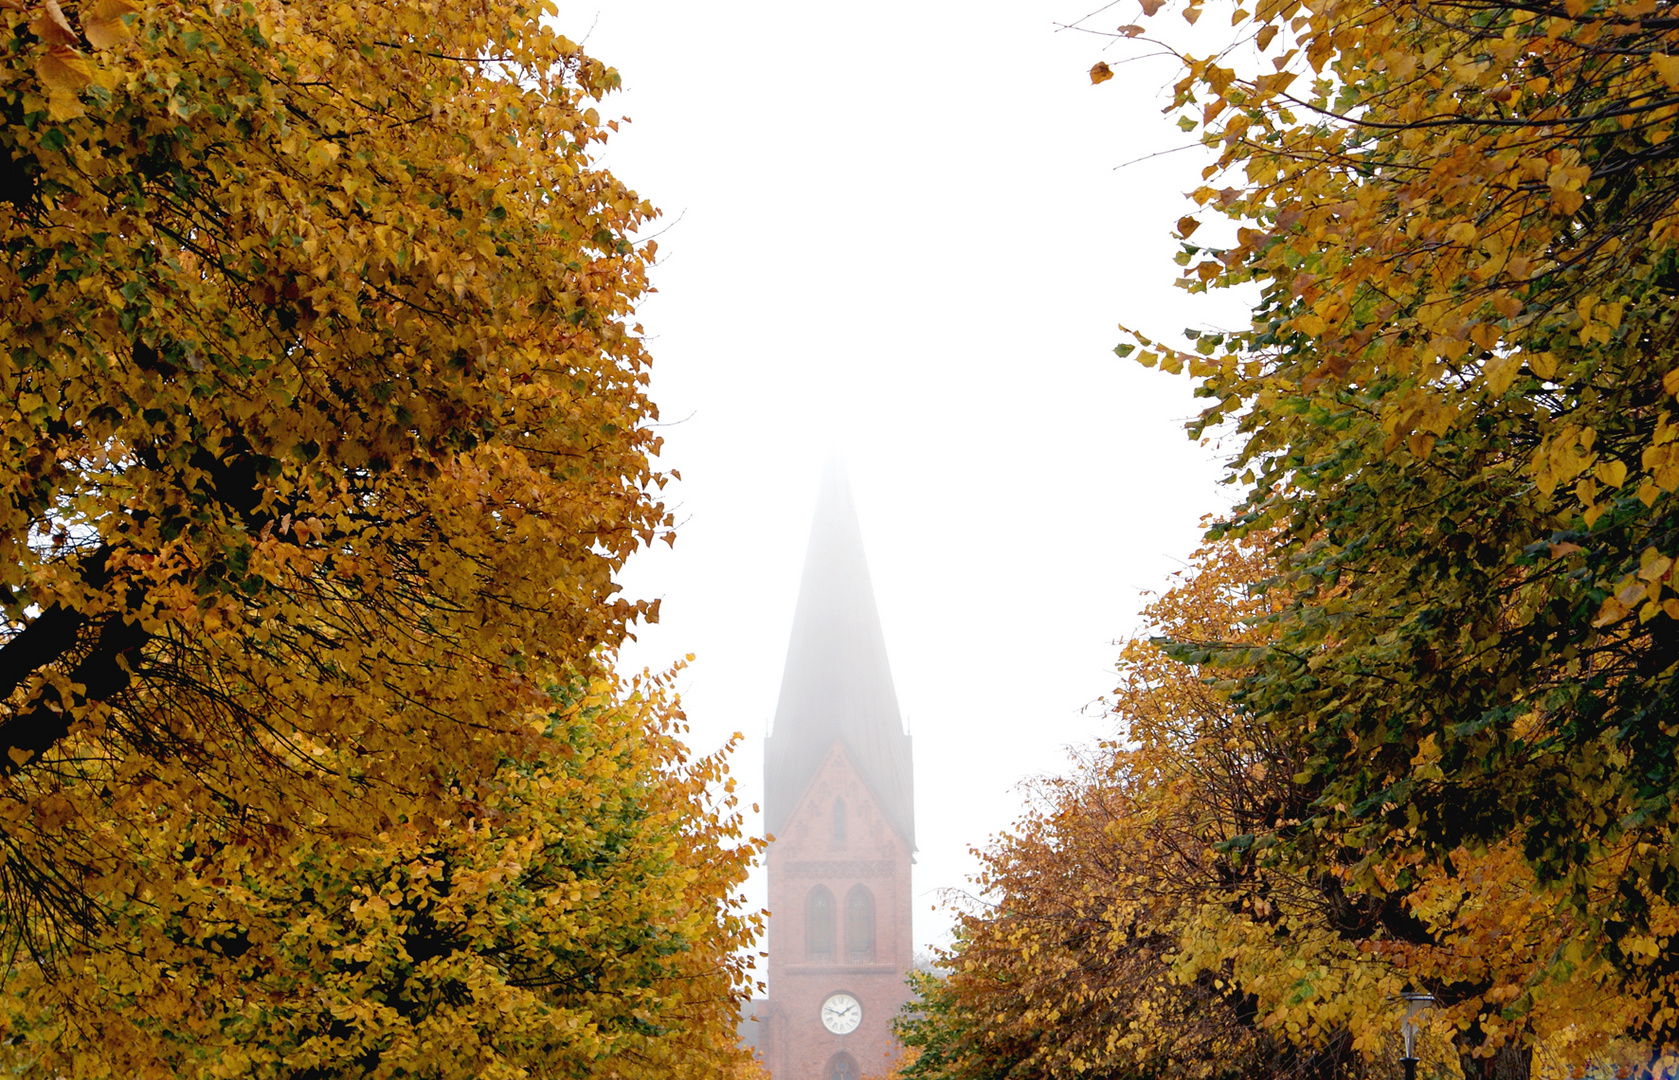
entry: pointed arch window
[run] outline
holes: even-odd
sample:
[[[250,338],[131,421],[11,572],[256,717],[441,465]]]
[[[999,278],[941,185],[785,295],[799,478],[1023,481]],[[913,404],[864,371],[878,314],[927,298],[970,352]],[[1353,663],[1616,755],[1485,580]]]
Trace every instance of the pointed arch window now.
[[[846,923],[845,934],[848,961],[865,963],[873,961],[875,949],[875,903],[871,892],[860,883],[851,889],[846,900]]]
[[[805,907],[805,946],[807,960],[832,960],[835,949],[835,904],[833,894],[825,887],[819,885],[809,891]]]
[[[824,1071],[823,1080],[860,1080],[860,1072],[856,1061],[848,1054],[843,1052],[833,1056],[829,1061]]]
[[[847,813],[846,806],[843,799],[835,798],[832,809],[832,839],[835,845],[843,845],[846,839]]]

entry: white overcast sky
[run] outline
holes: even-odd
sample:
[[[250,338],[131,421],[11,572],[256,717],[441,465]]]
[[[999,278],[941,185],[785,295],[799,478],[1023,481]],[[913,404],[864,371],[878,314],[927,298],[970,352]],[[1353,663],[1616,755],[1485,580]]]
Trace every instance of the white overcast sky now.
[[[918,842],[916,936],[921,945],[946,941],[950,916],[934,909],[940,889],[962,887],[975,864],[969,852],[1018,816],[1023,779],[1065,768],[1067,748],[1112,730],[1090,703],[1110,689],[1117,640],[1137,630],[1143,591],[1161,588],[1197,544],[1200,516],[1229,502],[1214,453],[1187,440],[1181,422],[1197,408],[1187,382],[1114,357],[1118,323],[1161,334],[1236,318],[1173,288],[1172,229],[1207,159],[1199,148],[1116,167],[1186,140],[1161,112],[1175,71],[1168,61],[1132,62],[1101,88],[1089,84],[1089,65],[1146,51],[1055,29],[1087,13],[1077,0],[806,4],[749,0],[575,0],[561,9],[560,28],[623,73],[625,89],[602,112],[634,119],[607,149],[605,163],[665,212],[655,295],[643,307],[667,441],[664,462],[684,477],[667,492],[680,523],[677,545],[638,556],[624,579],[630,595],[663,597],[663,619],[624,654],[627,668],[698,656],[680,681],[696,749],[712,750],[737,729],[748,737],[734,764],[748,803],[762,797],[761,741],[773,712],[820,468],[831,451],[843,455],[856,498],[900,702],[914,735]],[[1137,20],[1136,0],[1126,0],[1095,20],[1100,27]]]

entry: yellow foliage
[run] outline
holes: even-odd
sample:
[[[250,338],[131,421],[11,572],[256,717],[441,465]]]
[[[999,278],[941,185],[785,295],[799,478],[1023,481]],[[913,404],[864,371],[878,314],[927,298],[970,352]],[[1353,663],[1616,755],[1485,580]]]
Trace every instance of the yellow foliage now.
[[[627,555],[665,530],[644,350],[630,321],[653,247],[633,239],[652,208],[591,160],[604,135],[593,107],[618,77],[543,22],[549,5],[511,0],[357,5],[269,0],[227,5],[37,0],[0,6],[3,183],[0,187],[0,402],[6,497],[0,500],[0,803],[4,927],[38,955],[99,926],[111,894],[134,896],[157,877],[99,839],[120,822],[170,807],[224,826],[233,845],[314,842],[293,832],[368,842],[382,831],[446,819],[451,784],[473,783],[533,737],[523,719],[545,699],[544,680],[591,677],[634,620],[656,615],[655,605],[619,598],[613,577]],[[67,766],[105,770],[59,809]]]
[[[615,648],[657,605],[619,597],[615,575],[633,550],[668,533],[645,353],[632,317],[654,249],[635,234],[655,209],[594,162],[605,133],[596,106],[619,77],[548,25],[556,9],[538,0],[180,3],[163,0],[20,0],[0,5],[0,246],[0,479],[0,925],[9,940],[0,1056],[18,1076],[709,1076],[745,1069],[732,1035],[752,925],[732,896],[755,849],[731,808],[707,800],[719,760],[683,761],[675,708],[657,682],[620,688],[607,671]]]
[[[1621,973],[1637,1035],[1659,1045],[1679,1038],[1679,1011],[1656,976],[1673,949],[1653,927],[1679,898],[1679,761],[1671,719],[1679,677],[1673,566],[1679,555],[1679,459],[1673,319],[1679,227],[1674,146],[1679,29],[1670,0],[1529,7],[1504,0],[1301,0],[1257,5],[1243,29],[1260,49],[1186,47],[1173,108],[1214,158],[1193,198],[1228,217],[1234,242],[1215,248],[1186,243],[1179,284],[1192,293],[1231,286],[1251,290],[1251,322],[1201,339],[1196,393],[1209,404],[1190,426],[1197,438],[1221,429],[1245,498],[1221,534],[1265,536],[1286,608],[1273,616],[1274,647],[1230,676],[1233,699],[1298,753],[1303,827],[1276,835],[1282,863],[1348,877],[1346,887],[1374,895],[1385,872],[1420,882],[1473,854],[1521,852],[1535,891],[1555,896],[1576,971],[1604,962]],[[1476,1021],[1491,1038],[1537,1023],[1538,999],[1518,996],[1515,1014]],[[1534,949],[1558,945],[1534,924]]]
[[[395,822],[371,838],[264,832],[253,843],[187,807],[157,804],[131,822],[110,824],[103,839],[154,876],[128,895],[108,895],[101,932],[63,958],[57,975],[30,964],[14,967],[0,1001],[0,1063],[18,1076],[422,1075],[442,1079],[544,1075],[709,1078],[750,1068],[735,1040],[735,1020],[750,978],[743,952],[760,929],[735,895],[760,844],[744,840],[732,799],[715,804],[706,793],[726,780],[720,756],[684,762],[679,713],[659,679],[623,688],[604,683],[557,693],[551,708],[526,717],[540,732],[524,753],[475,781],[454,782],[438,804],[444,820]],[[348,767],[351,757],[328,748],[328,763]]]
[[[1458,850],[1445,862],[1373,860],[1342,848],[1322,870],[1281,859],[1280,837],[1314,832],[1319,815],[1299,744],[1257,721],[1228,696],[1241,669],[1272,648],[1275,615],[1289,607],[1259,544],[1222,543],[1203,552],[1182,582],[1148,609],[1155,638],[1127,644],[1111,706],[1123,736],[1087,756],[1075,774],[1043,783],[1037,809],[984,853],[980,906],[963,916],[944,980],[924,985],[919,1017],[904,1024],[905,1035],[922,1056],[905,1071],[910,1080],[964,1080],[995,1075],[1254,1075],[1389,1076],[1396,1073],[1400,991],[1425,988],[1439,999],[1420,1044],[1427,1074],[1489,1077],[1526,1064],[1537,1045],[1544,1060],[1589,1065],[1611,1055],[1644,1052],[1620,1038],[1673,994],[1657,945],[1679,929],[1679,910],[1651,896],[1648,930],[1618,943],[1644,972],[1635,978],[1606,955],[1597,927],[1573,914],[1566,891],[1542,886],[1514,844]],[[1420,775],[1439,770],[1440,746],[1428,739],[1417,753]],[[1626,880],[1609,872],[1600,890]]]

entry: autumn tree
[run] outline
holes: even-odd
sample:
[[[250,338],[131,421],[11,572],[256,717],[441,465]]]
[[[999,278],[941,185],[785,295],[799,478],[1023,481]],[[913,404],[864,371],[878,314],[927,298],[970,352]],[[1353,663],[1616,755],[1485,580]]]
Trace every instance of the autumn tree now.
[[[1220,923],[1201,910],[1229,905],[1231,915],[1280,898],[1273,882],[1254,889],[1252,865],[1217,852],[1218,840],[1255,827],[1250,818],[1270,811],[1253,791],[1286,789],[1286,766],[1265,773],[1270,751],[1240,738],[1221,692],[1144,640],[1127,647],[1115,709],[1128,727],[1126,742],[1105,743],[1080,760],[1071,774],[1038,782],[1033,812],[983,852],[975,904],[961,915],[955,947],[943,958],[944,976],[918,979],[919,1000],[900,1025],[900,1036],[916,1056],[903,1075],[924,1080],[999,1080],[1004,1077],[1230,1077],[1256,1075],[1362,1076],[1363,1066],[1344,1030],[1291,1039],[1262,1023],[1265,1011],[1238,968],[1259,957],[1216,946],[1186,965],[1193,933],[1211,937]],[[1160,599],[1150,614],[1180,634],[1234,644],[1241,610],[1264,602],[1243,594],[1238,566],[1252,561],[1233,558],[1227,570],[1198,576],[1193,597],[1185,589]]]
[[[1264,545],[1214,544],[1179,584],[1149,607],[1149,639],[1129,642],[1111,705],[1122,736],[1085,756],[1070,774],[1042,782],[1034,811],[983,852],[978,903],[964,914],[942,978],[927,978],[900,1034],[919,1055],[904,1073],[925,1080],[996,1080],[1003,1077],[1277,1076],[1330,1078],[1392,1075],[1397,1069],[1398,993],[1426,989],[1441,1003],[1423,1047],[1433,1070],[1471,1077],[1526,1077],[1534,1046],[1563,1063],[1596,1068],[1648,1061],[1651,1047],[1624,1041],[1626,1032],[1644,1030],[1672,996],[1671,977],[1652,969],[1636,980],[1593,948],[1595,926],[1569,913],[1566,893],[1544,887],[1514,847],[1456,848],[1450,861],[1387,862],[1364,873],[1351,864],[1302,869],[1277,863],[1266,850],[1310,815],[1317,790],[1302,780],[1305,744],[1288,740],[1237,702],[1241,671],[1176,660],[1190,647],[1227,659],[1240,652],[1263,658],[1287,599],[1251,584],[1270,577]],[[1662,936],[1679,929],[1679,912],[1653,899],[1651,921]]]
[[[671,523],[658,501],[645,354],[631,318],[653,248],[633,237],[653,209],[591,159],[606,132],[594,106],[618,76],[543,22],[553,5],[517,0],[375,4],[19,0],[0,6],[0,202],[1,470],[0,529],[0,921],[38,959],[68,938],[102,935],[169,871],[140,857],[164,823],[186,814],[238,856],[331,835],[352,846],[417,829],[402,850],[428,852],[435,823],[459,819],[451,798],[540,747],[523,718],[546,701],[546,685],[598,678],[600,660],[653,605],[619,598],[613,576],[627,556]]]
[[[552,704],[525,717],[539,748],[451,786],[447,821],[391,823],[377,838],[271,833],[255,843],[236,842],[225,822],[167,802],[152,807],[150,828],[128,835],[131,861],[162,871],[142,887],[107,900],[109,919],[52,972],[26,964],[12,969],[0,998],[0,1063],[17,1076],[327,1077],[384,1076],[447,1078],[610,1075],[628,1080],[748,1074],[749,1058],[734,1040],[739,1004],[750,978],[744,951],[760,929],[737,892],[761,843],[745,840],[720,754],[689,761],[680,743],[681,715],[662,679],[625,686],[601,682],[554,688]]]
[[[732,1032],[746,974],[736,953],[753,929],[734,892],[756,847],[741,838],[719,758],[684,759],[677,708],[657,681],[624,687],[609,672],[613,650],[653,605],[619,598],[614,576],[629,553],[667,531],[645,357],[632,316],[654,248],[633,235],[654,210],[592,161],[607,131],[594,107],[618,77],[548,26],[548,3],[230,4],[2,3],[0,216],[4,495],[0,502],[0,922],[9,936],[0,1057],[18,1075],[484,1076],[745,1074]]]
[[[1642,945],[1651,896],[1679,896],[1679,848],[1671,842],[1679,768],[1674,512],[1679,484],[1674,336],[1679,25],[1659,0],[1519,4],[1496,0],[1268,0],[1231,11],[1242,39],[1221,55],[1187,55],[1175,106],[1218,156],[1196,198],[1209,213],[1179,222],[1186,288],[1243,287],[1256,297],[1250,325],[1200,336],[1191,352],[1142,341],[1145,362],[1188,367],[1208,405],[1193,430],[1229,430],[1240,444],[1231,473],[1248,494],[1231,532],[1277,528],[1275,583],[1291,600],[1277,616],[1278,639],[1243,678],[1236,700],[1303,745],[1302,781],[1319,786],[1314,807],[1284,845],[1308,862],[1361,861],[1368,871],[1417,853],[1438,861],[1460,847],[1513,842],[1544,881],[1566,883],[1619,958],[1624,934]],[[1178,9],[1193,21],[1204,8],[1191,0]],[[1209,220],[1210,242],[1188,238]]]

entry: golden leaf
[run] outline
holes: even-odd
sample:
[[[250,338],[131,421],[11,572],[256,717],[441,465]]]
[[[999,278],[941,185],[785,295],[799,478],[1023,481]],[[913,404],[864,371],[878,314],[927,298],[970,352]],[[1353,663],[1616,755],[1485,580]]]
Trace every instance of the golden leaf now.
[[[1177,221],[1178,236],[1186,239],[1198,229],[1199,223],[1196,219],[1190,216],[1184,216]]]
[[[1256,36],[1256,45],[1260,50],[1264,50],[1276,36],[1278,29],[1275,25],[1267,24],[1260,29]]]
[[[54,90],[47,95],[47,114],[51,120],[61,122],[85,115],[85,109],[78,95],[68,90]]]
[[[36,72],[42,83],[53,93],[74,93],[93,83],[93,71],[85,56],[76,50],[65,46],[54,46],[41,55],[36,62]]]
[[[1520,355],[1515,353],[1504,353],[1492,357],[1483,368],[1483,375],[1490,393],[1495,396],[1501,396],[1506,392],[1522,366]]]
[[[1145,16],[1153,17],[1164,5],[1165,0],[1141,0],[1141,7]]]
[[[42,11],[29,25],[30,30],[44,43],[51,47],[78,45],[78,38],[56,0],[45,0]]]
[[[1590,624],[1595,628],[1600,628],[1618,621],[1623,618],[1629,613],[1629,609],[1615,596],[1610,596],[1604,600],[1598,612]]]
[[[83,29],[89,42],[96,48],[111,48],[132,36],[132,31],[123,17],[138,13],[139,7],[130,0],[97,0],[89,11],[85,12],[81,18]]]
[[[1315,313],[1309,312],[1293,318],[1291,325],[1294,329],[1309,336],[1318,337],[1325,333],[1327,326],[1323,318]]]
[[[1114,74],[1107,63],[1103,61],[1099,61],[1089,69],[1089,77],[1093,85],[1098,85],[1113,78]]]
[[[1650,65],[1664,84],[1670,89],[1679,89],[1679,57],[1670,56],[1662,53],[1652,53],[1649,59]]]

